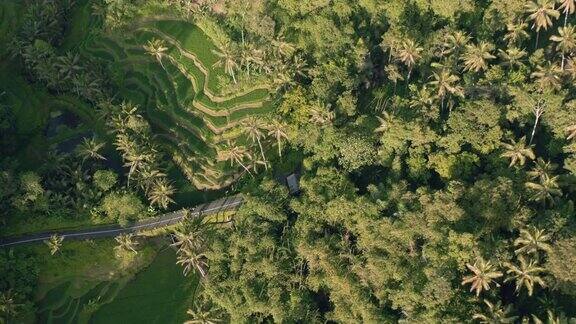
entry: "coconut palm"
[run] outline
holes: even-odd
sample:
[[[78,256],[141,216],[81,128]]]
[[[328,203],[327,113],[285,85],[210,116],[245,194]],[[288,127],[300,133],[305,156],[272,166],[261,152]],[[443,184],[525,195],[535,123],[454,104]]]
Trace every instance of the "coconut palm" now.
[[[524,185],[533,192],[531,199],[532,200],[541,202],[545,205],[548,200],[553,205],[555,201],[555,197],[562,196],[562,191],[559,186],[558,181],[559,176],[552,177],[546,177],[539,182],[541,183],[528,182]]]
[[[561,68],[562,72],[564,70],[566,54],[573,52],[576,48],[576,28],[571,25],[567,26],[561,27],[558,30],[558,35],[554,35],[550,37],[550,41],[551,40],[557,43],[557,49],[561,50],[562,55]]]
[[[218,161],[230,161],[231,165],[234,165],[234,163],[237,163],[243,167],[245,171],[251,174],[249,170],[243,162],[246,158],[250,158],[251,154],[248,151],[245,146],[240,145],[236,145],[236,144],[232,142],[228,142],[225,146],[218,150]]]
[[[123,155],[125,162],[124,167],[129,167],[128,177],[128,181],[134,177],[134,175],[147,167],[149,162],[153,159],[153,155],[149,153],[142,153],[135,151],[130,152],[125,152]]]
[[[221,318],[221,311],[218,307],[214,307],[213,303],[207,303],[205,302],[201,303],[195,302],[193,308],[187,310],[187,314],[193,318],[183,323],[186,324],[214,324],[224,322]]]
[[[547,310],[547,316],[548,318],[546,322],[540,320],[537,316],[533,315],[532,316],[534,323],[535,324],[572,324],[576,323],[576,318],[572,317],[567,317],[565,313],[564,312],[560,312],[560,313],[557,317],[552,310]]]
[[[576,80],[576,58],[575,58],[570,57],[566,59],[566,62],[564,72],[572,81]]]
[[[62,56],[57,59],[57,63],[55,64],[58,69],[59,73],[63,79],[71,79],[81,71],[83,70],[83,67],[79,64],[80,58],[78,54],[74,54],[69,51],[66,55]]]
[[[470,41],[470,37],[463,31],[458,30],[450,33],[446,35],[442,44],[443,50],[443,54],[452,54],[458,56],[468,43]]]
[[[543,280],[539,275],[541,273],[546,269],[538,266],[537,262],[534,260],[527,261],[523,256],[519,256],[517,260],[521,263],[518,265],[508,263],[507,265],[508,269],[506,273],[510,276],[505,279],[505,282],[511,281],[515,281],[516,285],[516,292],[520,291],[522,287],[526,288],[529,296],[532,296],[535,283],[545,288],[545,284]]]
[[[405,65],[408,69],[407,80],[409,80],[413,69],[418,60],[420,60],[422,56],[423,48],[417,45],[417,43],[410,39],[405,39],[400,45],[396,53],[397,59]]]
[[[193,270],[195,269],[201,277],[205,277],[207,272],[207,258],[205,254],[193,250],[186,246],[183,246],[178,250],[177,255],[177,260],[176,264],[183,265],[183,274],[186,276]]]
[[[275,51],[275,55],[279,56],[280,57],[289,57],[293,55],[296,49],[295,48],[293,44],[286,42],[284,37],[285,36],[281,35],[276,38],[277,39],[272,40],[271,44]]]
[[[163,68],[162,60],[168,49],[166,46],[164,41],[160,39],[155,38],[153,39],[148,41],[146,45],[143,45],[144,50],[150,55],[156,59],[162,66]]]
[[[526,57],[527,53],[525,50],[515,47],[511,47],[506,49],[506,51],[499,49],[499,56],[502,60],[503,65],[512,68],[517,67],[521,67],[523,64],[522,60]]]
[[[478,258],[473,265],[467,264],[466,265],[469,270],[473,272],[473,274],[463,278],[462,285],[471,283],[471,287],[470,291],[476,291],[477,297],[484,290],[489,290],[492,282],[497,278],[502,277],[502,273],[498,271],[494,271],[493,266],[489,261],[487,262],[482,258]],[[497,282],[495,286],[499,286]]]
[[[264,123],[254,117],[246,118],[242,123],[242,130],[247,137],[255,144],[257,143],[259,147],[261,153],[262,159],[265,163],[266,159],[264,152],[261,142],[261,140],[265,135],[263,131],[265,127]]]
[[[121,234],[117,236],[116,235],[115,240],[118,244],[117,248],[126,251],[130,251],[136,254],[137,254],[137,250],[136,249],[139,243],[138,242],[134,240],[134,234]]]
[[[282,140],[284,139],[288,140],[287,130],[287,126],[283,123],[276,119],[274,119],[267,127],[268,131],[268,135],[274,137],[276,140],[276,144],[277,142],[279,156],[282,157]]]
[[[551,239],[550,235],[546,234],[544,230],[541,230],[534,227],[529,228],[520,230],[520,235],[514,242],[514,246],[518,248],[515,251],[516,254],[528,254],[536,254],[540,251],[550,252],[552,248],[548,243]]]
[[[394,93],[396,93],[397,83],[399,81],[403,81],[404,79],[400,72],[399,73],[398,67],[394,64],[389,64],[383,69],[386,73],[387,78],[394,84]]]
[[[323,126],[328,124],[331,123],[335,116],[334,112],[332,111],[327,107],[325,105],[317,104],[311,109],[310,114],[310,119],[309,117],[310,122],[320,126]]]
[[[546,30],[553,25],[552,18],[558,19],[560,14],[555,8],[555,4],[553,0],[536,0],[534,1],[529,1],[525,6],[526,12],[529,13],[529,19],[533,22],[532,29],[536,30],[537,34],[535,46],[536,48],[538,46],[539,34],[542,28]]]
[[[166,177],[167,175],[159,170],[154,166],[153,166],[147,164],[143,167],[142,167],[136,175],[136,181],[140,186],[143,191],[147,194],[156,182],[156,181]]]
[[[464,90],[457,83],[460,79],[458,76],[451,74],[449,70],[444,68],[438,72],[433,72],[432,75],[433,80],[429,82],[436,90],[437,96],[441,101],[441,109],[444,109],[445,98],[449,95],[453,95],[457,96],[464,97]]]
[[[495,56],[490,53],[494,48],[494,45],[490,43],[483,41],[476,45],[467,45],[464,53],[462,59],[464,63],[464,71],[470,71],[479,72],[488,68],[488,60],[496,58]]]
[[[531,75],[532,78],[535,78],[541,89],[544,90],[550,89],[559,90],[562,84],[560,78],[562,71],[557,65],[551,62],[547,62],[546,66],[540,66],[540,65],[536,67],[537,71],[533,72]]]
[[[535,162],[535,166],[528,172],[527,171],[528,176],[532,179],[540,179],[541,181],[548,177],[557,169],[557,165],[549,161],[547,162],[543,159],[542,158],[538,158]]]
[[[235,76],[235,71],[238,67],[238,64],[236,62],[236,56],[233,51],[229,43],[226,43],[221,46],[219,51],[213,50],[212,52],[220,59],[213,65],[223,67],[225,72],[232,77],[234,83],[237,83]]]
[[[382,117],[377,116],[378,121],[379,119],[380,124],[374,131],[374,132],[379,133],[383,133],[387,131],[389,129],[390,125],[391,117],[387,112],[383,112],[382,115]]]
[[[510,158],[511,161],[509,167],[516,165],[517,163],[523,166],[527,159],[534,160],[535,156],[531,145],[526,146],[526,140],[523,136],[517,143],[514,139],[510,144],[506,143],[502,143],[502,145],[505,150],[505,152],[501,154],[501,157]]]
[[[425,85],[415,91],[414,95],[410,98],[409,105],[410,108],[422,110],[426,110],[432,106],[434,99],[433,95],[428,89],[426,85]]]
[[[3,321],[9,322],[9,319],[18,314],[17,310],[21,305],[16,303],[14,294],[11,289],[6,291],[0,292],[0,323],[6,323]]]
[[[89,139],[85,137],[83,141],[77,148],[77,154],[81,157],[83,161],[88,160],[86,159],[107,160],[104,156],[99,153],[105,145],[105,143],[98,140],[94,137]]]
[[[44,241],[47,246],[48,246],[50,250],[50,254],[53,255],[60,251],[64,237],[57,234],[53,234],[49,239],[49,240]]]
[[[574,125],[567,126],[565,130],[568,135],[567,136],[566,140],[571,140],[576,138],[576,124],[572,124]]]
[[[502,307],[501,301],[499,301],[495,304],[493,304],[487,300],[484,300],[484,302],[488,308],[487,313],[483,314],[474,314],[472,318],[483,324],[499,324],[514,323],[518,316],[511,316],[512,309],[512,305],[507,305],[506,307]]]
[[[511,22],[506,25],[507,32],[504,38],[509,44],[515,46],[519,44],[524,40],[529,38],[530,36],[526,29],[528,26],[527,22],[522,21],[518,22]]]
[[[564,26],[566,26],[568,17],[569,14],[573,14],[576,10],[576,0],[559,0],[560,4],[561,3],[558,9],[560,9],[565,15],[564,22]]]
[[[174,203],[174,201],[171,197],[175,192],[174,188],[167,180],[163,177],[155,180],[155,181],[151,186],[148,192],[148,198],[151,205],[156,205],[164,209],[166,209],[170,203]]]

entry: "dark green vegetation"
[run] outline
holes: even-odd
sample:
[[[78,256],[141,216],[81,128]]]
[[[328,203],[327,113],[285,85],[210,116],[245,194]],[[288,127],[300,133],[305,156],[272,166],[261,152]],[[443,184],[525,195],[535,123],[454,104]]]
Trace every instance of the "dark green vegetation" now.
[[[244,193],[247,200],[238,213],[213,219],[186,219],[181,225],[160,232],[173,233],[176,262],[189,277],[177,276],[166,255],[120,290],[119,278],[101,280],[73,295],[64,281],[42,289],[42,279],[52,272],[83,276],[68,263],[48,268],[45,260],[58,260],[62,252],[83,249],[54,235],[42,249],[5,251],[0,282],[3,319],[66,318],[95,313],[94,320],[113,322],[182,321],[185,307],[195,321],[268,322],[565,323],[576,318],[576,97],[576,2],[572,0],[411,0],[309,0],[194,0],[29,1],[18,4],[0,1],[1,74],[0,78],[1,208],[5,234],[63,225],[130,221],[189,200],[180,189],[223,188]],[[115,262],[143,256],[147,240],[127,235],[116,238]],[[152,296],[137,303],[131,296],[152,293],[149,282],[156,282],[186,304],[149,306]],[[59,160],[49,160],[50,144],[58,145],[88,131],[80,149]],[[301,195],[291,197],[278,179],[297,169],[301,175]],[[48,135],[49,119],[74,114]],[[86,305],[98,295],[110,302],[99,307]],[[75,312],[74,304],[88,306],[85,313]]]

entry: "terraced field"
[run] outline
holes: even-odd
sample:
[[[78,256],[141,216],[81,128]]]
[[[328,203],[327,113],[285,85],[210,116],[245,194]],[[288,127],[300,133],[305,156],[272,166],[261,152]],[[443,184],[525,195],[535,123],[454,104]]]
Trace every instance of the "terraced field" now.
[[[264,85],[233,95],[223,95],[219,82],[223,78],[229,78],[222,67],[216,64],[220,58],[213,52],[219,50],[207,35],[198,27],[185,21],[162,19],[149,19],[132,25],[132,31],[119,35],[100,37],[86,43],[82,48],[85,54],[110,64],[120,77],[117,82],[121,98],[140,105],[145,113],[160,141],[173,155],[173,160],[198,189],[219,189],[231,183],[238,176],[238,170],[216,159],[216,147],[222,142],[233,138],[239,143],[245,142],[244,138],[238,136],[238,132],[231,131],[247,116],[267,114],[272,110],[275,95]],[[160,40],[166,49],[157,60],[145,50],[144,46],[154,40]]]

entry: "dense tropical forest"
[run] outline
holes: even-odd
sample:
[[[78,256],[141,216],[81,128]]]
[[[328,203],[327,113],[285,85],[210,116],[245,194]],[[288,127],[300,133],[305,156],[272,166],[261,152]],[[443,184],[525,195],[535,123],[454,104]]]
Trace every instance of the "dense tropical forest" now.
[[[0,323],[399,323],[576,323],[576,0],[0,0],[0,238],[28,237],[45,232],[55,233],[43,242],[0,247]],[[120,226],[125,229],[170,212],[183,216],[180,223],[106,238],[73,240],[58,233]],[[204,215],[193,212],[195,206],[238,194],[244,198],[240,208]],[[298,178],[298,193],[286,184],[289,174]]]

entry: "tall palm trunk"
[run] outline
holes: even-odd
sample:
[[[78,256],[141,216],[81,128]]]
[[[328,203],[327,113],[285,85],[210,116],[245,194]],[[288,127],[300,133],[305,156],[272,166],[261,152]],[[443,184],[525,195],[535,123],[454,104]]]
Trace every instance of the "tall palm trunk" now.
[[[537,31],[537,36],[535,42],[535,51],[538,47],[539,39],[539,35],[540,35],[539,31]]]
[[[261,153],[263,160],[265,164],[265,168],[267,171],[267,167],[266,158],[264,154],[263,148],[261,144],[260,138],[258,137],[257,139]]]

